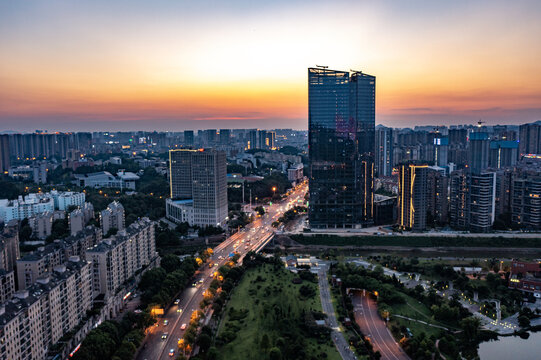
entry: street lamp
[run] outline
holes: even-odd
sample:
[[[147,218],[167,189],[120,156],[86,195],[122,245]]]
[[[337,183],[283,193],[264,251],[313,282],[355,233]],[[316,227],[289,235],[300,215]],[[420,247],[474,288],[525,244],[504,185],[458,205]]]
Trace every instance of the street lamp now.
[[[273,194],[273,198],[275,196],[276,188],[276,186],[273,186],[272,188]]]

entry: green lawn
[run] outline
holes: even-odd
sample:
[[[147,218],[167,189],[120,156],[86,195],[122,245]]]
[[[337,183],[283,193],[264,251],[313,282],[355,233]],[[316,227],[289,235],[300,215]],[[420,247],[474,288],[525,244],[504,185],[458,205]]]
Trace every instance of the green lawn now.
[[[317,283],[305,281],[300,284],[293,284],[291,280],[297,276],[284,269],[276,271],[270,265],[265,265],[247,271],[238,286],[234,289],[230,300],[225,309],[225,314],[218,330],[217,339],[229,333],[234,339],[225,345],[218,348],[221,360],[245,360],[252,359],[263,360],[268,358],[268,352],[262,349],[262,339],[265,335],[269,337],[271,347],[279,343],[280,333],[269,324],[276,324],[276,318],[285,317],[292,319],[300,319],[302,311],[322,311]],[[325,353],[330,360],[340,360],[339,355],[330,339],[322,344],[318,344],[317,339],[305,337],[306,342],[305,353],[311,355]],[[308,299],[300,299],[299,288],[306,284],[315,290],[315,296]]]
[[[431,324],[447,327],[447,326],[433,319],[430,310],[426,306],[415,299],[403,293],[400,295],[405,298],[406,303],[402,304],[395,304],[391,305],[391,314],[395,314],[405,316],[414,319],[424,321]],[[417,322],[390,316],[392,317],[391,326],[395,324],[399,326],[403,325],[409,328],[413,335],[419,334],[420,332],[424,332],[429,336],[434,335],[438,336],[442,330]]]

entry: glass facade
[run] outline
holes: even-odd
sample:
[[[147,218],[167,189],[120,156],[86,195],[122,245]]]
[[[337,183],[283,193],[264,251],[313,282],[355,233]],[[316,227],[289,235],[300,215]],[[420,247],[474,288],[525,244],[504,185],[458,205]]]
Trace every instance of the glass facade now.
[[[375,77],[358,72],[352,73],[311,67],[308,71],[309,83],[309,125],[310,195],[309,219],[311,228],[357,228],[370,225],[373,221],[373,184],[375,140]]]

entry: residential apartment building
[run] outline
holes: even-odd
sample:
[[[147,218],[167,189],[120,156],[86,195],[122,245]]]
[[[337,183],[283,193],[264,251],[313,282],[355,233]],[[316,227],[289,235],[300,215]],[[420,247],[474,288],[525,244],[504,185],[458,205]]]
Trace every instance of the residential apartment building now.
[[[119,231],[116,235],[104,240],[98,245],[87,251],[87,259],[92,262],[93,270],[93,293],[95,297],[100,294],[109,295],[114,295],[118,288],[144,266],[154,262],[158,255],[155,246],[155,240],[154,229],[155,223],[147,218],[143,218],[128,226],[125,230]]]
[[[115,202],[110,203],[106,209],[100,212],[100,222],[102,230],[103,235],[106,235],[111,229],[122,230],[125,228],[125,212],[122,204],[117,201],[113,201]]]
[[[17,360],[38,359],[46,359],[48,350],[66,334],[77,326],[81,322],[92,307],[92,268],[89,262],[81,261],[78,257],[71,257],[66,264],[56,266],[52,272],[40,278],[31,286],[27,289],[16,292],[10,300],[0,305],[0,358]]]
[[[424,164],[403,164],[399,166],[399,189],[397,201],[398,213],[398,224],[400,228],[405,230],[422,231],[426,229],[427,203],[427,187],[428,165]]]

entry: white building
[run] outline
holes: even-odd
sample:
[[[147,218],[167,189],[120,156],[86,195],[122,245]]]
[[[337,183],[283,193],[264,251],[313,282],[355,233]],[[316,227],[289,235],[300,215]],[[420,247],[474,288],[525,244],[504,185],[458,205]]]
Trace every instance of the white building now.
[[[106,188],[114,188],[135,190],[136,186],[136,181],[139,180],[139,176],[131,172],[119,171],[116,176],[106,171],[86,174],[75,174],[75,185],[83,187]]]
[[[303,172],[303,165],[302,163],[298,163],[291,166],[288,170],[288,180],[291,182],[296,182],[301,181],[304,175]]]
[[[100,221],[102,229],[103,235],[105,235],[112,229],[123,230],[125,227],[125,212],[123,207],[121,203],[114,201],[108,205],[107,209],[100,212]]]
[[[83,206],[86,198],[85,193],[81,192],[59,192],[54,190],[50,193],[54,199],[55,207],[56,209],[65,211],[69,209],[70,206],[74,206],[79,207]]]

